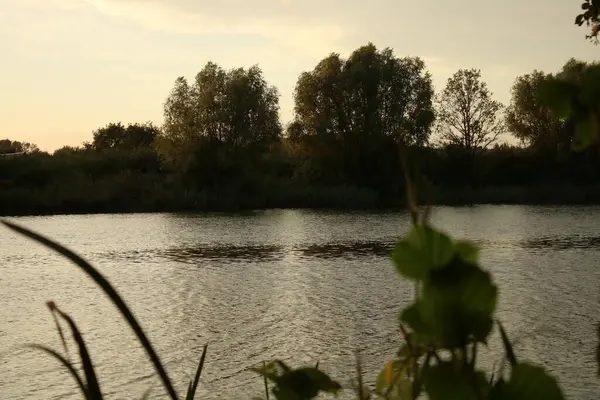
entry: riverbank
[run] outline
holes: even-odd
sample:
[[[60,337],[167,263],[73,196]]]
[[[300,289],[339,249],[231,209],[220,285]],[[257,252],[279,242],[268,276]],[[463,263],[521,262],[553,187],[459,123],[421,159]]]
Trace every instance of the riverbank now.
[[[274,186],[264,192],[235,190],[209,191],[186,190],[161,186],[155,182],[138,179],[135,186],[102,185],[102,181],[88,187],[80,187],[70,190],[49,186],[35,189],[19,188],[0,191],[0,216],[119,213],[177,212],[209,212],[214,211],[233,212],[260,209],[323,209],[346,210],[383,209],[402,209],[406,205],[402,196],[397,200],[383,199],[372,189],[347,186],[306,186],[289,184]],[[587,205],[600,204],[600,185],[585,185],[549,184],[532,186],[516,185],[471,187],[467,186],[438,186],[433,189],[431,203],[435,205],[462,206],[481,204],[566,205]]]

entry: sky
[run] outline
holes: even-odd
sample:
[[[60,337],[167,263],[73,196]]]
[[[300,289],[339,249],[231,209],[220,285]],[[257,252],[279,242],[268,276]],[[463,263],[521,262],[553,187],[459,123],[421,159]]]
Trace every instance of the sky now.
[[[210,60],[226,68],[260,65],[266,79],[279,88],[282,123],[293,117],[293,90],[299,73],[311,69],[330,52],[339,52],[344,58],[361,45],[372,42],[379,48],[391,47],[397,56],[418,56],[425,60],[437,90],[441,90],[449,77],[460,68],[478,68],[496,100],[509,104],[510,89],[516,77],[536,69],[555,72],[571,57],[588,61],[599,60],[600,48],[585,40],[586,30],[573,24],[581,0],[369,0],[0,0],[0,137],[35,143],[43,150],[51,151],[65,145],[78,145],[91,139],[94,130],[111,122],[162,122],[163,104],[177,77],[192,78]]]

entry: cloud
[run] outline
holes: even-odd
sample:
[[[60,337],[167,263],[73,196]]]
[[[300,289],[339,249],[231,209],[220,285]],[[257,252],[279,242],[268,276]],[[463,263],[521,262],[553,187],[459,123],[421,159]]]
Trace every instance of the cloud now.
[[[347,51],[345,44],[350,32],[341,24],[324,17],[322,3],[333,12],[340,6],[336,1],[298,0],[258,0],[254,1],[240,0],[208,1],[199,0],[81,0],[110,16],[130,19],[149,28],[171,32],[190,33],[204,35],[251,35],[260,36],[308,54],[321,56],[332,51]],[[314,16],[315,7],[320,10],[319,17]]]

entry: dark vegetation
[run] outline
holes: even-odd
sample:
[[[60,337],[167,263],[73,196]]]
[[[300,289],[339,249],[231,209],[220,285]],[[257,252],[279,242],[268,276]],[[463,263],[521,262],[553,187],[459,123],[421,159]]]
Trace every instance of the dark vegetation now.
[[[295,207],[379,207],[402,206],[405,189],[398,166],[403,158],[431,184],[435,204],[507,203],[600,203],[600,160],[596,148],[575,155],[571,148],[575,132],[565,116],[552,114],[548,106],[540,104],[534,93],[542,83],[554,80],[577,83],[593,65],[571,59],[555,74],[533,71],[514,80],[511,103],[506,107],[494,100],[478,69],[459,70],[436,96],[424,62],[416,57],[397,58],[390,49],[378,50],[371,43],[356,50],[346,60],[336,53],[323,58],[313,70],[300,74],[294,94],[295,106],[294,119],[283,128],[279,119],[278,91],[267,83],[259,67],[227,70],[209,62],[190,83],[179,77],[164,104],[164,125],[111,123],[94,131],[92,141],[77,147],[64,147],[51,154],[39,151],[35,145],[7,140],[0,141],[0,215],[106,212],[135,212]],[[499,144],[498,138],[512,134],[520,145]]]

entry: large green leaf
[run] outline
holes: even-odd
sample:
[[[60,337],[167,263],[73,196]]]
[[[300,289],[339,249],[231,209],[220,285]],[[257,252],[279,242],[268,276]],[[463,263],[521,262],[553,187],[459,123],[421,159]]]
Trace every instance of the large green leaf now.
[[[578,88],[574,84],[558,79],[552,79],[544,82],[540,85],[537,91],[536,96],[538,103],[551,109],[556,116],[560,118],[568,117],[572,112],[572,104],[573,100],[577,94]]]
[[[526,363],[520,363],[513,368],[510,379],[503,388],[503,396],[496,398],[506,400],[529,400],[533,399],[554,400],[563,400],[564,396],[556,380],[548,374],[543,368]]]
[[[422,294],[417,304],[418,314],[413,310],[403,317],[407,318],[412,323],[421,323],[424,327],[423,332],[432,334],[434,338],[448,348],[461,347],[473,339],[480,342],[485,342],[493,326],[492,316],[496,306],[497,296],[497,288],[492,282],[489,274],[475,265],[463,262],[461,258],[455,257],[454,261],[446,268],[432,272],[429,281],[424,283]]]
[[[400,315],[400,321],[404,323],[410,327],[413,331],[419,334],[430,334],[431,332],[430,328],[426,322],[422,319],[419,302],[417,302],[410,305],[403,310]]]
[[[425,225],[417,225],[401,240],[398,243],[392,253],[392,258],[399,273],[408,279],[424,280],[431,270],[443,268],[451,259],[453,254],[453,244],[451,240],[448,236]]]
[[[480,373],[466,370],[461,370],[456,366],[449,362],[444,362],[438,365],[432,366],[425,371],[424,378],[424,383],[427,394],[430,400],[475,400],[481,398],[486,390],[487,383],[484,375]]]

